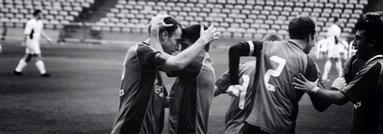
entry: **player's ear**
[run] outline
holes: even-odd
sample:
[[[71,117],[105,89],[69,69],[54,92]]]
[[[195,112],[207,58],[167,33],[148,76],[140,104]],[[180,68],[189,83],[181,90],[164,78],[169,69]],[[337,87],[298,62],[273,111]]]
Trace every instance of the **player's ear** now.
[[[164,31],[160,33],[160,38],[159,36],[161,42],[162,41],[163,41],[168,39],[169,37],[168,38],[169,33],[168,32],[164,30]]]

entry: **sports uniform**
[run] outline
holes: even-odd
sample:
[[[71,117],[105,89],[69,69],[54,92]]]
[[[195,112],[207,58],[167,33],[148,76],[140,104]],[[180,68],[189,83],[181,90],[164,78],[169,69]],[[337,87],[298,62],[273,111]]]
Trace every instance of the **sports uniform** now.
[[[240,65],[239,70],[239,75],[242,80],[242,86],[246,76],[247,77],[249,82],[246,89],[245,90],[240,92],[238,97],[232,97],[231,103],[225,115],[225,128],[226,126],[225,134],[236,134],[241,133],[241,130],[244,125],[244,121],[246,116],[246,112],[248,112],[250,107],[249,101],[246,101],[246,97],[253,84],[252,81],[254,81],[255,69],[256,62],[254,61],[250,61]],[[219,90],[227,90],[230,85],[230,80],[229,73],[227,70],[216,82],[215,84]]]
[[[42,60],[42,57],[40,47],[40,39],[42,35],[49,41],[52,42],[50,38],[44,34],[43,33],[43,21],[39,18],[41,18],[41,10],[36,10],[32,13],[34,17],[27,22],[24,32],[25,36],[25,45],[26,49],[25,52],[25,56],[21,59],[20,59],[18,64],[14,71],[14,74],[20,76],[22,75],[22,70],[27,66],[29,61],[31,61],[32,58],[36,57],[36,66],[40,72],[41,76],[43,77],[47,77],[51,76],[46,71],[44,63]]]
[[[344,45],[344,41],[341,41],[340,38],[341,30],[339,26],[335,24],[333,24],[328,28],[327,35],[328,44],[327,55],[328,53],[327,57],[328,59],[325,64],[323,73],[322,80],[328,80],[328,74],[330,71],[332,64],[331,62],[336,62],[336,68],[338,73],[338,77],[342,76],[343,68],[342,69],[341,56],[340,52],[344,52],[343,50],[345,49],[343,43]]]
[[[278,134],[295,133],[295,125],[298,112],[298,101],[300,100],[304,93],[303,91],[298,91],[293,88],[292,82],[293,76],[297,75],[300,73],[304,74],[307,78],[313,81],[318,78],[318,73],[317,68],[313,60],[306,55],[301,47],[292,41],[258,42],[260,41],[249,41],[238,44],[231,48],[239,50],[239,51],[230,50],[230,60],[229,62],[232,80],[232,84],[238,84],[237,72],[238,68],[238,56],[253,56],[257,57],[257,64],[255,76],[251,93],[246,101],[252,101],[251,110],[246,119],[246,123],[257,128],[265,133]],[[329,102],[319,104],[319,98],[309,95],[314,105],[317,104],[321,105],[326,108],[329,106]]]
[[[380,102],[383,102],[383,55],[377,55],[369,60],[356,75],[354,79],[345,86],[341,91],[354,105],[353,120],[351,134],[360,134],[364,133],[373,134],[383,134],[383,104]]]
[[[43,24],[42,20],[36,20],[34,17],[27,22],[24,32],[24,34],[28,35],[26,41],[26,48],[25,52],[28,54],[41,54],[40,45],[39,40],[40,42],[41,35],[43,28]]]
[[[209,111],[214,92],[215,73],[212,64],[212,60],[207,52],[203,52],[195,59],[184,69],[181,71],[174,72],[172,75],[178,76],[174,84],[173,84],[170,96],[172,96],[171,98],[169,112],[169,134],[207,134],[208,127],[208,123]]]
[[[154,50],[148,43],[143,43],[129,48],[125,58],[122,79],[122,83],[120,93],[120,101],[119,112],[113,127],[112,134],[160,134],[163,128],[164,114],[164,99],[167,94],[162,82],[162,80],[158,68],[166,62],[167,57],[160,52]]]

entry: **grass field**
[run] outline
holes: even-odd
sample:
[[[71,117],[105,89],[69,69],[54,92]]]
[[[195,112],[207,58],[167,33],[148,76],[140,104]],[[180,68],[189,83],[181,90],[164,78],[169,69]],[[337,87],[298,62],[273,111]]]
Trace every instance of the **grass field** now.
[[[57,47],[43,48],[47,70],[52,74],[52,78],[41,78],[34,64],[30,64],[26,69],[23,76],[14,76],[12,72],[18,61],[24,55],[24,49],[13,43],[3,43],[3,53],[0,54],[0,133],[3,134],[72,134],[105,134],[110,132],[115,117],[118,110],[118,92],[120,85],[120,81],[123,58],[127,49],[123,47],[111,47],[101,46],[89,47],[85,46],[81,47]],[[333,105],[326,111],[321,113],[314,110],[308,97],[304,96],[300,103],[300,110],[296,128],[297,134],[341,134],[348,133],[351,123],[352,104],[337,106]],[[224,116],[230,99],[226,94],[213,99],[209,121],[209,133],[214,134],[222,134],[224,131]],[[217,76],[220,76],[227,68],[227,49],[212,49],[210,53],[214,61]],[[318,60],[319,68],[323,68],[324,60]],[[166,86],[171,85],[171,80],[166,80]],[[335,72],[330,72],[332,79]]]

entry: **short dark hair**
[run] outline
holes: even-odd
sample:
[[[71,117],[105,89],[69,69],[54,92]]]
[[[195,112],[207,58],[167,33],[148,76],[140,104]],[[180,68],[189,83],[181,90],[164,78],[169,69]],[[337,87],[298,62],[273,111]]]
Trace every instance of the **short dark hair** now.
[[[267,35],[261,40],[266,41],[281,41],[282,39],[282,38],[275,34],[269,34]]]
[[[297,17],[290,21],[288,29],[289,35],[291,39],[305,39],[310,34],[314,35],[315,33],[315,23],[310,17],[304,16],[299,16],[301,17]]]
[[[374,49],[375,47],[381,55],[383,52],[383,40],[381,36],[383,35],[383,12],[381,11],[377,12],[370,12],[363,15],[358,21],[355,26],[355,30],[364,30],[365,32],[365,36],[367,40],[371,40],[373,39],[376,41],[374,45]]]
[[[182,30],[182,34],[181,37],[183,41],[186,39],[187,39],[193,43],[195,42],[199,39],[200,35],[201,25],[199,24],[194,24],[192,25],[191,25],[187,27]],[[181,42],[182,48],[180,49],[184,49],[188,47],[187,44],[182,44]],[[209,44],[207,44],[205,48],[206,51],[210,50],[209,49]],[[205,27],[204,25],[204,29],[207,29],[206,25]]]
[[[168,32],[168,36],[172,36],[175,31],[179,28],[182,28],[182,25],[177,21],[173,18],[171,17],[167,17],[169,18],[165,18],[164,21],[165,24],[172,24],[172,26],[166,27],[161,27],[159,31],[161,34],[163,31],[167,31]]]
[[[34,9],[33,16],[36,16],[42,12],[40,9],[36,9],[35,11]]]
[[[333,22],[336,23],[337,23],[339,19],[337,18],[339,17],[334,17],[334,18]]]

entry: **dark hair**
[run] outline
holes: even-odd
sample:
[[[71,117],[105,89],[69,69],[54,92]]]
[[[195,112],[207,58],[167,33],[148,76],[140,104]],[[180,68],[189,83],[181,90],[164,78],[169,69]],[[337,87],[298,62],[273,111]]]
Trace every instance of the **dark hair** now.
[[[163,33],[161,32],[166,31],[168,32],[168,35],[169,37],[173,35],[173,34],[178,28],[182,28],[181,24],[173,18],[171,17],[167,17],[169,18],[165,18],[164,21],[165,24],[172,24],[172,26],[168,27],[161,27],[159,31],[159,33]]]
[[[305,39],[310,34],[314,35],[315,33],[315,23],[310,17],[304,16],[300,16],[302,17],[297,17],[290,21],[288,29],[289,35],[291,39]]]
[[[339,17],[334,17],[334,18],[333,22],[336,23],[337,23],[339,19],[337,18]]]
[[[271,34],[267,35],[261,40],[266,41],[281,41],[282,39],[282,38],[275,34]]]
[[[355,26],[355,30],[365,30],[365,36],[367,40],[371,40],[373,39],[376,41],[374,45],[374,47],[378,50],[377,52],[381,54],[383,53],[383,40],[381,36],[383,35],[383,12],[381,11],[377,12],[370,12],[363,15],[358,21]]]
[[[38,10],[34,10],[33,15],[34,16],[36,16],[42,12],[41,10],[37,9]]]
[[[181,34],[182,42],[184,42],[186,38],[187,39],[193,43],[197,41],[199,39],[200,35],[201,25],[199,24],[195,24],[191,25],[187,27],[182,30],[182,36]],[[181,48],[182,50],[187,48],[190,45],[188,44],[181,43],[182,48]],[[206,51],[209,51],[209,44],[207,44],[205,48]],[[207,29],[206,25],[205,27],[204,25],[204,29]]]

